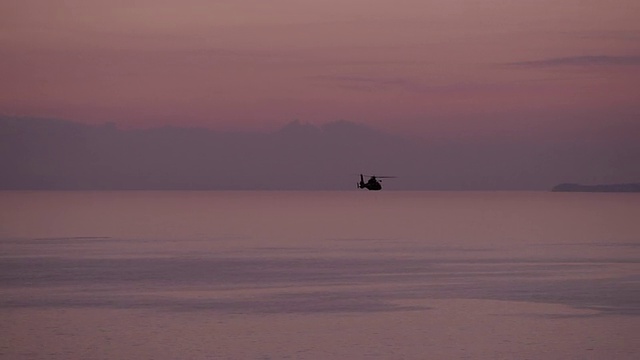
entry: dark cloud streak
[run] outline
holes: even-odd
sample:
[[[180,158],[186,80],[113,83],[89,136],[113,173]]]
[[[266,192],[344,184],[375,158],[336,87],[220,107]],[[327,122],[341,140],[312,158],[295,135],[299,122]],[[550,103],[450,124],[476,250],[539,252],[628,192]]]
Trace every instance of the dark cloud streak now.
[[[363,91],[376,91],[399,90],[411,93],[433,94],[470,92],[499,88],[504,85],[494,84],[456,83],[445,85],[431,85],[421,81],[413,80],[408,78],[394,77],[385,78],[383,77],[372,77],[343,75],[345,76],[318,76],[311,78],[322,83],[342,88]]]
[[[541,68],[562,67],[566,66],[575,67],[612,66],[640,66],[640,56],[620,56],[598,55],[584,55],[582,56],[577,56],[552,58],[511,63],[507,65],[529,68]]]

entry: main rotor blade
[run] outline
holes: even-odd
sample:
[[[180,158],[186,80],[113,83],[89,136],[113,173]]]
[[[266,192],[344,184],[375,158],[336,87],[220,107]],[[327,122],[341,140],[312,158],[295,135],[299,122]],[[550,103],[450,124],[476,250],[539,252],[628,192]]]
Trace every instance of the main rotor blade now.
[[[379,176],[373,175],[361,174],[364,176],[368,177],[385,178],[396,178],[396,176]]]

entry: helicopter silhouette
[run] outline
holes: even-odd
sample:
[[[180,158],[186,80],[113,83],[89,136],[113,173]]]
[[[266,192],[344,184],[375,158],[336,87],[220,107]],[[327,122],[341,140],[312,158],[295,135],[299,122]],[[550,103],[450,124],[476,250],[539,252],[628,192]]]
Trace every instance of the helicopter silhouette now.
[[[360,181],[357,185],[359,189],[364,189],[377,191],[382,189],[381,180],[377,180],[379,179],[386,178],[395,178],[395,176],[377,176],[367,175],[365,176],[369,176],[369,180],[365,183],[364,179],[363,174],[360,174]]]

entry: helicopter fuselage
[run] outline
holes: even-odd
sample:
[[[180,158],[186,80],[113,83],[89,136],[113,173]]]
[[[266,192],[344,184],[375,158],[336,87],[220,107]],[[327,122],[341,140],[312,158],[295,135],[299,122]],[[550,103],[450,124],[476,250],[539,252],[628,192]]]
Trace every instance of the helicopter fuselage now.
[[[377,191],[382,189],[382,186],[375,176],[370,177],[368,181],[365,184],[364,180],[363,175],[360,175],[360,181],[358,184],[358,188]]]

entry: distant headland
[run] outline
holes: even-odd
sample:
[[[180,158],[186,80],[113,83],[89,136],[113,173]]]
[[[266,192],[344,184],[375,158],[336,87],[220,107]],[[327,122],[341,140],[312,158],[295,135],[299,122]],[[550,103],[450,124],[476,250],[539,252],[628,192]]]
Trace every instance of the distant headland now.
[[[573,183],[564,183],[553,187],[551,191],[556,192],[640,192],[640,183],[612,184],[586,185],[577,184]]]

